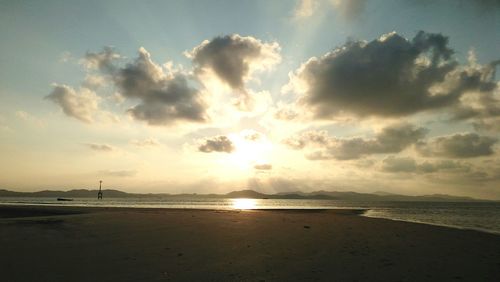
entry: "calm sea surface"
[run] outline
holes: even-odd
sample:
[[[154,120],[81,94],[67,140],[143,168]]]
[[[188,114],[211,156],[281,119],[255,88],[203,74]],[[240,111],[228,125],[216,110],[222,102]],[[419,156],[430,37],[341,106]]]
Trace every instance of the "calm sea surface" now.
[[[9,197],[0,199],[0,204],[48,205],[59,206],[115,207],[150,208],[175,208],[198,209],[319,209],[354,208],[366,209],[364,216],[439,225],[492,232],[500,234],[500,202],[388,202],[371,202],[324,200],[274,199],[229,199],[195,198],[162,197],[146,198],[107,198],[100,200],[92,198],[76,198],[68,202],[58,201],[54,198],[18,198]]]

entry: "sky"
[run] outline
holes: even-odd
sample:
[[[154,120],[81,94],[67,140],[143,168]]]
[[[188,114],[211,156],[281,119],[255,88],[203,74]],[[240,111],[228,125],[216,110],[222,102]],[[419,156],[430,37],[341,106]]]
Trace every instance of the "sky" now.
[[[382,191],[407,195],[448,194],[500,200],[500,84],[496,72],[500,63],[500,2],[495,0],[445,0],[431,1],[397,0],[182,1],[6,1],[0,0],[0,188],[18,191],[93,188],[102,180],[104,187],[131,192],[178,193],[223,193],[235,190],[250,189],[266,193],[319,190],[369,192]]]

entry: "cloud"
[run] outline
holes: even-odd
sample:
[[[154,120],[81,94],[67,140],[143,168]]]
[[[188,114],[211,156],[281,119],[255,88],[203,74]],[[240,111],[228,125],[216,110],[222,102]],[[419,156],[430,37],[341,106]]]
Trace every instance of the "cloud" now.
[[[246,94],[244,84],[255,71],[259,71],[268,70],[281,61],[280,48],[279,44],[275,42],[271,43],[265,43],[251,36],[244,37],[237,34],[221,36],[216,37],[209,41],[205,40],[191,51],[185,54],[192,59],[194,66],[194,70],[198,75],[212,72],[219,79],[233,89]]]
[[[427,161],[421,163],[417,163],[413,158],[409,157],[401,157],[389,156],[382,161],[382,170],[386,172],[397,173],[403,172],[410,173],[415,173],[424,174],[441,172],[456,173],[469,173],[471,170],[471,166],[470,164],[452,160],[443,160],[435,162],[431,162]]]
[[[112,75],[115,86],[119,89],[122,96],[131,99],[140,100],[140,103],[128,110],[128,111],[133,118],[144,121],[151,125],[169,125],[178,121],[203,122],[207,120],[206,113],[206,106],[199,91],[191,86],[187,76],[180,72],[169,72],[164,69],[152,61],[149,52],[143,48],[140,48],[138,57],[131,63],[122,68],[118,68],[109,62],[108,55],[94,54],[93,58],[95,57],[93,65],[105,65],[98,68]],[[97,60],[101,58],[104,62]]]
[[[350,21],[357,19],[362,15],[365,9],[367,1],[365,0],[328,0],[323,2],[329,2],[328,8],[333,8],[341,18],[345,20]],[[301,20],[305,19],[310,18],[316,14],[320,7],[322,0],[299,0],[296,4],[295,8],[293,12],[293,18],[296,20]]]
[[[114,103],[118,104],[122,104],[125,100],[125,99],[120,93],[116,92],[114,92],[110,97],[109,95],[109,99]]]
[[[331,0],[335,10],[345,19],[348,20],[352,20],[356,19],[364,12],[367,0]]]
[[[64,63],[66,63],[73,59],[71,52],[67,51],[62,52],[59,56],[59,62]]]
[[[386,34],[371,42],[351,41],[319,58],[313,57],[301,66],[295,73],[291,74],[291,81],[285,89],[291,89],[300,94],[299,103],[313,112],[316,118],[327,119],[344,114],[362,117],[371,116],[394,117],[408,115],[422,111],[440,108],[457,103],[460,96],[465,90],[474,86],[468,80],[466,75],[456,84],[439,88],[433,87],[442,83],[448,74],[456,68],[457,62],[451,59],[453,52],[448,46],[448,38],[440,34],[427,33],[420,30],[412,40],[408,40],[394,32]]]
[[[159,146],[160,144],[160,143],[157,139],[153,138],[146,138],[148,139],[140,140],[131,140],[130,143],[135,146],[140,147],[152,147]]]
[[[297,4],[293,13],[295,19],[299,20],[302,19],[311,17],[317,9],[319,5],[319,1],[317,0],[298,0]]]
[[[441,171],[453,172],[457,173],[464,172],[470,172],[471,170],[471,166],[470,164],[457,161],[453,160],[442,160],[440,161],[434,162],[430,162],[426,161],[422,163],[417,166],[418,170],[422,173],[431,173]]]
[[[245,140],[252,141],[259,141],[266,138],[265,137],[262,133],[261,133],[257,131],[253,130],[243,130],[240,134]]]
[[[84,66],[89,69],[96,69],[101,71],[105,73],[115,73],[116,69],[115,61],[120,59],[123,57],[118,53],[111,47],[108,46],[103,48],[103,49],[100,53],[87,52],[83,59],[79,62]]]
[[[127,111],[136,119],[145,121],[151,125],[168,125],[180,120],[195,122],[203,122],[207,120],[206,113],[206,107],[199,91],[189,85],[188,78],[183,74],[179,72],[173,73],[165,73],[163,69],[152,61],[149,54],[144,48],[140,48],[138,58],[132,63],[128,64],[123,68],[117,71],[114,79],[117,87],[121,90],[120,92],[125,98],[138,99],[142,102]]]
[[[500,98],[500,83],[497,82],[495,77],[496,73],[496,69],[500,64],[500,60],[494,61],[485,65],[481,65],[476,62],[475,54],[472,49],[469,53],[469,65],[463,68],[453,76],[454,81],[467,79],[470,86],[468,90],[460,99],[460,104],[455,106],[452,113],[454,121],[464,120],[471,121],[476,130],[480,130],[497,132],[500,131]]]
[[[302,149],[309,145],[317,145],[326,146],[330,144],[334,139],[331,138],[326,131],[310,131],[302,133],[300,136],[289,138],[284,140],[283,143],[287,145],[291,148],[297,150]]]
[[[230,153],[234,151],[235,147],[233,143],[228,137],[224,136],[216,136],[214,137],[205,139],[202,144],[198,146],[198,151],[205,153],[218,152]]]
[[[132,177],[138,174],[136,170],[118,170],[114,171],[110,170],[100,170],[102,171],[98,171],[98,174],[101,176],[114,177]]]
[[[358,159],[367,155],[378,154],[398,153],[422,139],[427,134],[428,130],[424,128],[415,126],[407,123],[401,123],[386,127],[379,132],[372,139],[358,138],[360,137],[342,139],[331,137],[324,131],[313,131],[304,133],[298,137],[285,140],[284,143],[294,149],[302,149],[308,146],[316,147],[321,149],[305,155],[309,160],[325,160],[329,159],[344,160]]]
[[[83,122],[88,123],[93,122],[93,115],[97,112],[100,99],[93,91],[86,88],[82,88],[78,91],[69,86],[64,85],[54,84],[52,92],[44,98],[49,100],[60,106],[63,111],[66,115],[77,119]]]
[[[498,139],[492,137],[479,135],[475,133],[465,133],[463,134],[453,134],[455,135],[437,137],[429,141],[422,141],[416,144],[417,150],[421,155],[431,157],[462,158],[470,158],[484,156],[489,156],[494,154],[493,145],[497,143]]]
[[[106,47],[100,52],[87,52],[80,62],[86,69],[87,75],[82,84],[82,88],[78,92],[69,86],[61,85],[56,85],[54,91],[47,98],[61,106],[66,114],[88,123],[93,121],[91,112],[97,110],[97,103],[93,105],[89,103],[91,99],[89,93],[93,93],[95,100],[99,98],[92,90],[109,83],[116,88],[122,98],[139,102],[126,111],[133,119],[147,122],[150,125],[157,125],[168,126],[181,122],[190,122],[203,123],[210,120],[208,110],[210,106],[208,102],[212,96],[217,96],[206,88],[204,78],[200,77],[201,73],[209,73],[241,94],[234,102],[240,110],[252,110],[257,107],[262,112],[271,102],[271,94],[266,91],[255,92],[244,88],[244,83],[252,78],[252,74],[258,71],[269,70],[281,60],[279,53],[280,46],[276,43],[265,43],[253,37],[245,37],[235,34],[207,40],[186,54],[193,60],[194,68],[193,72],[185,72],[182,67],[174,68],[171,62],[161,65],[154,62],[146,49],[141,47],[138,52],[138,58],[124,65],[120,62],[125,59],[111,47]],[[217,108],[212,108],[210,114],[219,113]]]
[[[9,131],[11,130],[9,126],[7,124],[5,117],[4,117],[0,115],[0,130]]]
[[[272,165],[270,164],[256,164],[258,165],[254,165],[254,169],[259,170],[272,170]]]
[[[47,123],[43,120],[30,114],[27,112],[19,110],[20,111],[16,111],[16,116],[22,120],[35,125],[41,128],[46,127]]]
[[[83,145],[87,146],[90,149],[96,151],[106,152],[110,152],[115,150],[115,148],[109,145],[105,144],[88,143]]]
[[[96,75],[87,75],[85,78],[85,79],[82,84],[83,87],[90,89],[95,90],[105,85],[106,83],[106,81],[104,77]]]
[[[416,162],[413,158],[405,157],[397,157],[391,156],[383,160],[383,165],[382,169],[383,171],[392,172],[415,172],[417,168]]]
[[[288,104],[288,105],[282,102],[278,102],[272,114],[275,119],[280,120],[286,121],[290,121],[298,119],[300,115],[298,110],[294,108],[294,105]]]

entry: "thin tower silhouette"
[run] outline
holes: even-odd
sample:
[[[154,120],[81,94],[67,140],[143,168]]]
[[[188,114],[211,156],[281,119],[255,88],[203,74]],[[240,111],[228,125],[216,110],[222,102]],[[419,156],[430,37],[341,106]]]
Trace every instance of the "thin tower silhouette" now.
[[[98,199],[102,199],[103,194],[101,189],[102,183],[104,181],[100,180],[100,182],[98,194]]]

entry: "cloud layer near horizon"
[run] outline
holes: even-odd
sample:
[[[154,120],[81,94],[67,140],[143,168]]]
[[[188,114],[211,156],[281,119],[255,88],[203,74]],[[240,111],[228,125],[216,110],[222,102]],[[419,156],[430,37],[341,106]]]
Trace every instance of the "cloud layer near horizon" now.
[[[386,127],[376,134],[374,138],[368,139],[358,137],[341,139],[339,138],[329,137],[325,131],[311,131],[303,133],[296,137],[285,140],[284,143],[295,149],[302,149],[308,146],[312,146],[320,149],[308,154],[306,157],[312,160],[322,160],[329,159],[346,160],[357,159],[367,155],[378,154],[399,153],[409,146],[416,143],[425,137],[427,129],[404,123]]]

